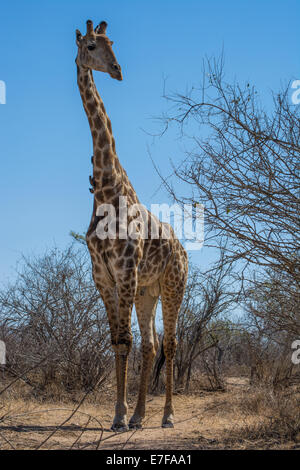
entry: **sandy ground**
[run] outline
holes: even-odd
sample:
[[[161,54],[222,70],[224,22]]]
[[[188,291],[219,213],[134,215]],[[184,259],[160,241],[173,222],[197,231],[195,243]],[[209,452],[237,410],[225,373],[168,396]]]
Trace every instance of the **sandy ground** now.
[[[110,430],[114,409],[114,402],[104,395],[103,403],[91,404],[83,403],[77,412],[71,416],[77,405],[55,404],[41,404],[25,402],[16,400],[7,404],[0,409],[0,449],[71,449],[188,449],[218,449],[287,448],[300,449],[300,443],[252,441],[236,438],[240,430],[247,426],[255,425],[260,418],[254,415],[247,416],[235,409],[233,397],[239,393],[240,389],[246,386],[242,379],[228,379],[229,385],[228,393],[212,393],[200,392],[194,395],[175,395],[174,400],[176,416],[174,429],[162,429],[160,425],[164,402],[164,396],[149,396],[147,404],[147,412],[143,429],[116,434]],[[135,400],[129,398],[129,417],[133,411]]]

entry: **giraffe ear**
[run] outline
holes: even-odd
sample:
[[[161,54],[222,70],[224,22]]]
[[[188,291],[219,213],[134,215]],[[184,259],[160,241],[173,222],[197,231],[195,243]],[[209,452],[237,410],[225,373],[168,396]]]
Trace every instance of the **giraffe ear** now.
[[[77,29],[76,30],[76,42],[77,46],[79,46],[81,42],[83,37],[82,36],[81,32]]]

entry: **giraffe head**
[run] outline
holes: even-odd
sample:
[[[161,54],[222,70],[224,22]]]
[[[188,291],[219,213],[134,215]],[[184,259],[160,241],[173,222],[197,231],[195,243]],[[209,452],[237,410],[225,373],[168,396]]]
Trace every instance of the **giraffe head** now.
[[[106,35],[107,22],[102,21],[94,30],[92,20],[87,20],[87,31],[84,37],[79,30],[76,30],[76,43],[78,47],[78,54],[76,60],[77,65],[80,66],[107,73],[113,78],[118,80],[122,80],[122,75],[121,68],[117,61],[112,48],[112,43]]]

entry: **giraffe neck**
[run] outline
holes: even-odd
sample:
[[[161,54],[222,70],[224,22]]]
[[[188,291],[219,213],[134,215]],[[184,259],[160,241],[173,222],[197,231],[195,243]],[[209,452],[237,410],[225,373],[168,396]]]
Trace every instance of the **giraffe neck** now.
[[[77,81],[81,96],[84,108],[88,118],[93,140],[93,175],[95,190],[95,197],[96,203],[111,202],[121,195],[130,196],[131,203],[138,202],[138,200],[125,171],[122,167],[116,154],[114,136],[113,138],[111,123],[95,85],[91,69],[77,66]]]

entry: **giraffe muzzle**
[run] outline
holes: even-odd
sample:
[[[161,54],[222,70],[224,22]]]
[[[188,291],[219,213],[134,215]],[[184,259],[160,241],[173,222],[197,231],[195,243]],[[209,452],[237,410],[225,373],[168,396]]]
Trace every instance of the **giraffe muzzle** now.
[[[122,81],[123,80],[121,68],[119,64],[115,63],[113,63],[110,68],[111,68],[111,72],[110,73],[111,77],[120,81]]]

